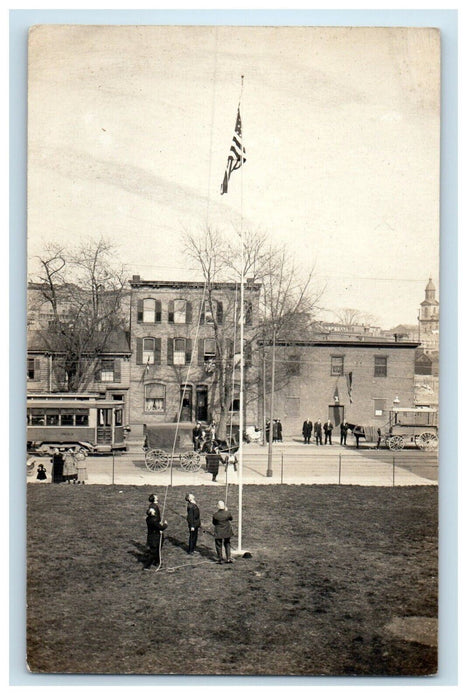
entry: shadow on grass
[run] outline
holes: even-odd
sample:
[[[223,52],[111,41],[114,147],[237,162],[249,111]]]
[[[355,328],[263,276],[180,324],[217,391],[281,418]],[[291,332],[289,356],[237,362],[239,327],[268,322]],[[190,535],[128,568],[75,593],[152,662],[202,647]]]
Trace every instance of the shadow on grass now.
[[[203,557],[214,561],[217,558],[214,554],[213,550],[205,545],[197,543],[196,551]],[[166,536],[166,540],[175,547],[176,547],[182,550],[186,553],[188,552],[188,547],[187,543],[171,535]]]

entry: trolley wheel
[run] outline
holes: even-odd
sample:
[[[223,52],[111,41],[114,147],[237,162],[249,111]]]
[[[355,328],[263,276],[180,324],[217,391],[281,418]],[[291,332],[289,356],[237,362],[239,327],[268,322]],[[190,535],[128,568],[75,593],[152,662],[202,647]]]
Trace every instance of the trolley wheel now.
[[[389,437],[387,441],[388,446],[390,450],[394,451],[398,451],[403,449],[405,444],[405,441],[403,436],[399,435],[394,435],[390,437]]]
[[[148,450],[145,455],[145,463],[147,468],[151,471],[165,471],[168,467],[169,463],[169,459],[168,455],[165,451],[157,449],[152,450]]]
[[[201,463],[200,456],[197,452],[188,452],[180,455],[180,467],[183,471],[194,472],[199,471],[201,467]]]
[[[429,432],[425,432],[415,437],[415,441],[418,448],[424,451],[431,451],[437,449],[438,445],[438,437],[435,433]]]

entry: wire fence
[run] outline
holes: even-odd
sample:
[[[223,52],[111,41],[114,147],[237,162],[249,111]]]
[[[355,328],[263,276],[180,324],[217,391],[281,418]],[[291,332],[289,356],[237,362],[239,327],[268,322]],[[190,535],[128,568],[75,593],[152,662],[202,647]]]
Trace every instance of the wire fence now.
[[[407,449],[399,452],[392,452],[386,449],[355,449],[339,450],[310,446],[309,451],[276,447],[273,451],[272,460],[268,465],[267,448],[244,452],[242,478],[243,484],[315,484],[403,486],[438,484],[438,453]],[[221,463],[215,482],[211,472],[207,471],[205,456],[199,455],[199,464],[188,459],[188,464],[177,455],[171,460],[169,454],[163,470],[159,471],[151,467],[144,451],[139,448],[133,450],[90,456],[85,460],[85,484],[174,486],[181,485],[213,485],[221,483],[239,484],[239,474],[230,464],[227,468]],[[40,483],[37,479],[37,469],[40,464],[45,465],[47,476],[46,482],[52,481],[52,464],[50,458],[32,455],[28,470],[28,481]]]

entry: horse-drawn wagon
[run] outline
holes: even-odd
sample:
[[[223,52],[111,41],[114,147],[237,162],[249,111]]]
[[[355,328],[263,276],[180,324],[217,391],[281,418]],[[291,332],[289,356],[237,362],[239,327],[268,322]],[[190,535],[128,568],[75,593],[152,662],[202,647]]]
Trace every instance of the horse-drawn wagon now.
[[[389,411],[389,421],[384,439],[387,446],[390,450],[395,451],[401,450],[406,446],[414,443],[416,447],[424,451],[433,451],[437,449],[438,445],[438,413],[435,409],[427,408],[398,408]]]
[[[150,426],[145,425],[144,436],[145,465],[151,471],[162,472],[173,466],[187,472],[197,472],[201,467],[200,454],[194,450],[192,434],[193,426],[187,423],[169,423]]]

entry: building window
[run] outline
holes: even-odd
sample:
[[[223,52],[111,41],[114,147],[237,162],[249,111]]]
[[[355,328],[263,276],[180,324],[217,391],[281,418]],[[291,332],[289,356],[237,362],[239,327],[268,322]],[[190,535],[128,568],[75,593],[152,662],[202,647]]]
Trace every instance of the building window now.
[[[229,410],[232,412],[239,412],[240,410],[240,385],[236,384],[235,385],[233,390],[233,394]]]
[[[335,355],[336,356],[331,356],[331,376],[344,376],[344,356],[340,355],[339,356]]]
[[[114,382],[114,360],[101,360],[101,371],[100,375],[101,381],[106,382]]]
[[[155,323],[155,314],[156,304],[155,299],[147,298],[143,300],[143,323]]]
[[[38,369],[39,359],[37,358],[27,358],[27,379],[33,381],[39,379],[38,373]]]
[[[213,324],[214,323],[213,314],[211,310],[209,302],[205,301],[204,301],[201,314],[201,323],[209,324]]]
[[[145,412],[165,412],[166,390],[165,385],[158,383],[145,384]]]
[[[204,361],[206,362],[216,357],[216,343],[215,339],[206,338],[204,341]]]
[[[174,338],[174,350],[173,365],[186,365],[186,340],[183,338]]]
[[[387,377],[387,356],[374,356],[374,377]]]
[[[377,416],[383,416],[384,410],[385,412],[386,400],[384,399],[374,399],[374,415]]]
[[[245,304],[245,309],[244,324],[248,326],[252,325],[253,309],[253,305],[251,301],[246,301]]]
[[[287,374],[290,376],[300,376],[300,355],[289,355],[287,362]]]
[[[146,364],[151,365],[155,363],[155,338],[148,337],[143,339],[143,363]]]
[[[174,300],[174,324],[182,324],[186,323],[186,300]]]

